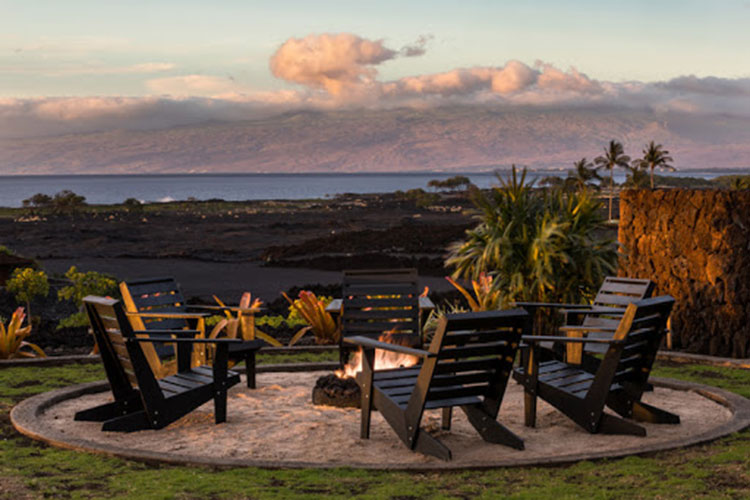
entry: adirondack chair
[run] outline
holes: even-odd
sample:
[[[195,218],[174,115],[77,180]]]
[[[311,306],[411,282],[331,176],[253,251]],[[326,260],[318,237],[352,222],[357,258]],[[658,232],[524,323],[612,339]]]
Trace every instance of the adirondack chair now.
[[[214,399],[215,419],[216,424],[226,421],[227,390],[240,381],[239,375],[227,369],[228,346],[243,343],[238,339],[204,339],[194,338],[198,330],[153,330],[149,332],[133,330],[119,301],[88,295],[83,302],[97,342],[100,348],[101,357],[114,398],[114,402],[77,412],[74,420],[98,421],[103,422],[102,430],[127,432],[145,429],[160,429],[180,418],[209,400]],[[147,361],[142,348],[144,344],[155,341],[177,343],[178,370],[176,374],[160,379],[156,378]],[[190,367],[190,354],[193,346],[207,343],[216,344],[216,351],[213,366]]]
[[[516,302],[516,306],[526,309],[534,316],[539,308],[548,308],[557,310],[563,314],[562,328],[559,330],[569,336],[583,337],[583,330],[574,327],[581,326],[586,328],[599,327],[589,333],[589,338],[611,339],[615,329],[619,323],[627,305],[632,302],[652,296],[655,285],[652,281],[647,279],[625,278],[609,276],[605,278],[592,303],[593,304],[576,304],[525,302]],[[569,343],[566,347],[565,358],[568,362],[580,363],[583,348],[590,353],[602,353],[606,351],[606,344],[593,343],[577,344]]]
[[[221,313],[226,310],[242,314],[241,320],[248,322],[245,329],[254,333],[254,318],[252,314],[257,312],[257,308],[248,307],[187,305],[179,285],[173,277],[163,277],[120,282],[120,289],[127,314],[133,329],[140,331],[194,329],[199,331],[199,338],[216,337],[221,329],[216,329],[210,333],[206,332],[205,318],[211,314]],[[161,346],[144,343],[142,347],[149,364],[158,378],[176,373],[176,363],[168,358],[174,355],[174,350],[171,345]],[[255,352],[265,344],[251,334],[244,345],[229,347],[229,357],[231,361],[245,360],[248,380],[254,389],[255,371]],[[193,352],[192,366],[197,366],[208,361],[204,347],[199,345]],[[229,338],[236,338],[237,328],[225,332]],[[248,348],[255,344],[255,350]],[[243,330],[243,338],[248,337]]]
[[[341,313],[339,319],[341,327],[341,336],[340,349],[342,366],[346,361],[350,350],[342,340],[352,336],[362,336],[376,339],[385,333],[389,333],[394,342],[402,342],[414,346],[422,346],[418,278],[417,269],[384,269],[382,270],[345,270],[343,276]]]
[[[442,428],[448,430],[451,425],[452,407],[460,406],[470,422],[485,441],[509,446],[520,450],[524,448],[523,441],[496,420],[512,368],[523,330],[527,324],[528,313],[521,309],[509,311],[480,312],[448,315],[442,318],[428,350],[418,349],[381,342],[368,337],[356,336],[347,338],[346,342],[361,346],[363,353],[363,370],[357,377],[362,396],[361,415],[361,437],[368,440],[370,431],[370,415],[373,407],[379,411],[408,448],[446,460],[451,460],[451,450],[419,426],[424,410],[442,408]],[[374,365],[375,348],[417,356],[423,360],[421,367],[378,370]]]
[[[566,343],[595,343],[608,346],[602,359],[584,352],[581,364],[575,365],[555,359],[554,354],[538,343],[560,338],[547,336],[526,336],[522,339],[529,345],[524,350],[522,365],[514,370],[514,379],[523,385],[525,390],[525,424],[534,427],[536,416],[536,397],[542,398],[591,433],[646,435],[645,428],[627,420],[603,412],[605,405],[623,417],[647,422],[679,424],[678,416],[642,402],[641,398],[648,385],[648,377],[664,334],[667,320],[675,301],[669,295],[640,300],[628,305],[612,339],[563,338]]]

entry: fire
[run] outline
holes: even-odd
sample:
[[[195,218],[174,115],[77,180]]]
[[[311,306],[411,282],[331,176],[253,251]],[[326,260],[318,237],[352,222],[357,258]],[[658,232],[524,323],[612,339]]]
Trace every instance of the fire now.
[[[418,361],[418,357],[405,354],[379,349],[375,350],[374,368],[378,370],[389,369],[403,367],[410,367],[416,365]],[[339,369],[334,372],[337,377],[342,378],[354,378],[358,372],[362,371],[362,349],[353,354],[351,358],[343,370]],[[377,339],[380,341],[393,344],[408,345],[408,342],[401,338],[395,337],[392,332],[386,332]]]

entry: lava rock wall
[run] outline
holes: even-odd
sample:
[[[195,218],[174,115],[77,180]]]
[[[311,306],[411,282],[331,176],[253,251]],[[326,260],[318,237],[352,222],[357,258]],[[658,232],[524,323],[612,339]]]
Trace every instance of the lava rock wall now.
[[[743,358],[750,357],[750,191],[668,189],[646,190],[625,190],[621,193],[619,240],[622,245],[621,276],[651,278],[656,284],[655,295],[669,294],[676,298],[676,303],[672,315],[673,347],[690,352]]]

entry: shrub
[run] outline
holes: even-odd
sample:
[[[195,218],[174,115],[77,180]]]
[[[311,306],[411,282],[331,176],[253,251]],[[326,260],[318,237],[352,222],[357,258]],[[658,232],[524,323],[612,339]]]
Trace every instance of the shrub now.
[[[532,190],[533,183],[525,183],[525,168],[519,179],[515,167],[507,180],[498,177],[502,186],[494,188],[487,197],[478,190],[473,190],[472,199],[479,212],[480,225],[467,231],[467,240],[452,244],[446,265],[456,268],[452,276],[477,279],[484,273],[493,277],[492,287],[500,292],[502,306],[508,306],[514,301],[534,301],[579,303],[592,298],[604,277],[615,269],[617,259],[616,242],[596,235],[604,220],[600,214],[600,202],[584,190],[574,193],[565,193],[560,190]]]
[[[71,266],[64,276],[71,283],[58,291],[58,300],[70,300],[80,309],[83,304],[83,298],[88,295],[111,296],[116,296],[118,293],[118,286],[115,278],[108,275],[93,271],[85,272],[79,272],[75,266]],[[88,325],[86,313],[79,309],[79,311],[61,320],[57,326],[58,329],[68,327],[80,327]]]
[[[26,310],[31,319],[30,301],[36,297],[46,297],[49,292],[49,284],[47,274],[43,271],[28,267],[26,268],[18,268],[14,270],[10,278],[6,283],[6,289],[13,294],[17,302],[26,304]]]
[[[52,202],[52,197],[46,194],[42,193],[38,193],[25,200],[24,199],[22,203],[24,208],[29,208],[33,207],[38,208],[42,208],[49,207]]]
[[[71,213],[86,205],[84,196],[79,195],[69,190],[64,190],[57,193],[52,199],[51,204],[53,212],[61,214],[64,213]]]
[[[126,199],[123,203],[123,205],[128,212],[136,212],[143,211],[143,205],[138,199],[130,197]]]

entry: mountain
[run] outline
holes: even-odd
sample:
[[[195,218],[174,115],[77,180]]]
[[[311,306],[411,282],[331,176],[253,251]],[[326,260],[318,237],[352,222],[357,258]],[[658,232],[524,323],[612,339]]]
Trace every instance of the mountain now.
[[[482,171],[513,163],[533,168],[568,167],[583,156],[591,159],[600,154],[610,138],[622,141],[628,154],[636,158],[650,139],[662,143],[671,153],[678,169],[750,166],[750,119],[724,116],[705,116],[626,109],[555,109],[455,106],[426,109],[411,109],[290,112],[256,120],[199,124],[156,130],[119,130],[45,137],[0,139],[0,174],[83,174],[253,172]]]

